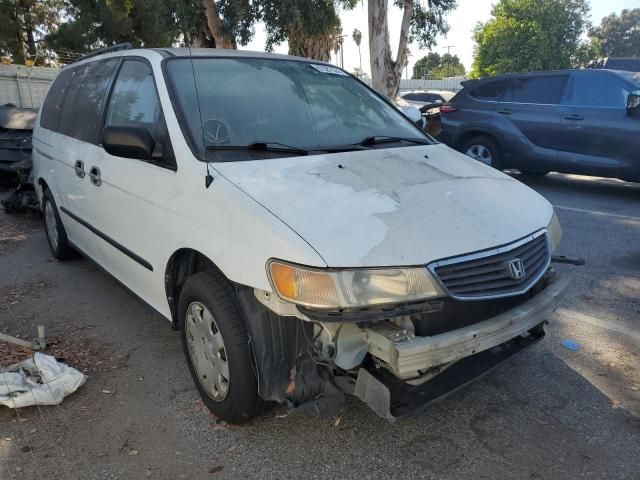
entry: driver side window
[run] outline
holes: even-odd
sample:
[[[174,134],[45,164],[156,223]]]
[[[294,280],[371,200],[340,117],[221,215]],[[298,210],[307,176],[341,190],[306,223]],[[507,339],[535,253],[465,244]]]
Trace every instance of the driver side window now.
[[[146,61],[127,59],[123,63],[118,74],[110,99],[106,114],[105,126],[122,125],[134,126],[146,128],[156,142],[162,145],[164,156],[167,160],[160,165],[170,167],[175,166],[173,159],[167,130],[164,120],[155,84],[151,67]]]

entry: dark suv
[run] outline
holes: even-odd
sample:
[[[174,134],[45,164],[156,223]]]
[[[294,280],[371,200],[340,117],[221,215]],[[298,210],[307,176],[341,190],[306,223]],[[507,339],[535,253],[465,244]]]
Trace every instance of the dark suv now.
[[[544,174],[552,171],[619,178],[632,181],[640,181],[640,76],[634,73],[606,70],[566,70],[497,76],[463,82],[463,88],[448,104],[441,107],[442,130],[437,139],[476,159],[500,169],[515,168],[525,173]]]

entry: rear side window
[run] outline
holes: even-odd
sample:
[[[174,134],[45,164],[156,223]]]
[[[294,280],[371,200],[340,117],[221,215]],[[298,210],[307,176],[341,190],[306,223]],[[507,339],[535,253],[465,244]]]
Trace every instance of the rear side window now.
[[[50,88],[42,107],[40,118],[40,125],[50,130],[57,131],[60,114],[67,90],[73,75],[73,70],[69,69],[65,69],[60,72]]]
[[[104,100],[107,88],[115,69],[118,59],[110,59],[86,64],[75,69],[63,106],[59,124],[59,132],[80,140],[96,144],[98,143],[98,129],[101,122],[100,115],[102,104]]]
[[[525,78],[515,78],[511,80],[510,87],[502,100],[508,102],[538,104],[559,104],[562,97],[568,81],[568,75],[549,75],[547,76],[537,76]]]
[[[623,83],[614,76],[599,72],[595,74],[578,74],[574,75],[567,97],[571,105],[586,107],[610,107],[626,108],[626,104],[628,92]]]
[[[479,100],[491,101],[495,101],[501,98],[508,85],[508,80],[498,80],[496,81],[490,81],[479,86],[475,88],[470,92],[470,96],[471,96]]]

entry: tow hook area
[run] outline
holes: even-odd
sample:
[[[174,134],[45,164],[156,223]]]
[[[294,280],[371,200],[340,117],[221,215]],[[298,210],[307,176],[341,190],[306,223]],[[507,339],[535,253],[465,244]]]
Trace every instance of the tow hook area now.
[[[354,394],[364,402],[380,417],[392,423],[401,418],[424,409],[432,402],[444,397],[467,384],[482,377],[508,358],[542,339],[545,334],[541,324],[531,330],[526,338],[521,336],[482,352],[465,358],[455,363],[438,375],[419,385],[411,385],[397,378],[389,372],[383,369],[359,369]]]

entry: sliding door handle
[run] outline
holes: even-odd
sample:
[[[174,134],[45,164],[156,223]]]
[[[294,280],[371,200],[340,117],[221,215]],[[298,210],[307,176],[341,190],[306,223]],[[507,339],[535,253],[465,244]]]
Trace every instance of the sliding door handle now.
[[[84,178],[85,176],[84,165],[83,161],[79,160],[78,159],[75,163],[74,168],[75,174],[80,178]]]
[[[100,186],[102,182],[100,169],[98,167],[92,166],[89,171],[89,176],[92,184],[99,187]]]

